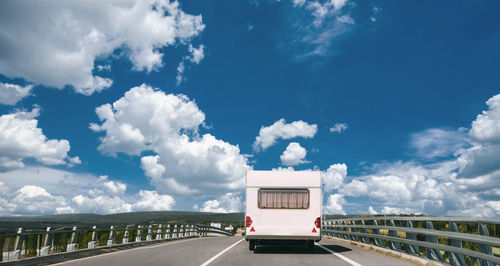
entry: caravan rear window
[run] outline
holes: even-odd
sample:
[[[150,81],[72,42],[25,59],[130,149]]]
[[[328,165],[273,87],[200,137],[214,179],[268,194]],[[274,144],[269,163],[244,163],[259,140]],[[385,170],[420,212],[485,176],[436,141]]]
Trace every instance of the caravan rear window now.
[[[259,189],[258,194],[258,208],[281,209],[307,209],[309,206],[309,190],[305,189]]]

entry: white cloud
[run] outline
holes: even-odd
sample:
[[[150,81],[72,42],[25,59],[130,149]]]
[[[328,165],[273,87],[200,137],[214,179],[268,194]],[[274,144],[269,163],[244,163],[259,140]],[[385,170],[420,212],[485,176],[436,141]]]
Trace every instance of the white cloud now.
[[[104,136],[100,138],[101,142],[98,148],[102,153],[114,156],[119,152],[134,155],[139,155],[145,151],[152,151],[157,154],[150,156],[144,156],[141,160],[141,166],[159,193],[194,194],[215,195],[219,193],[236,190],[243,187],[245,172],[248,168],[247,163],[247,158],[241,154],[238,147],[218,139],[208,133],[199,137],[198,130],[203,124],[206,115],[197,107],[195,102],[183,95],[166,94],[145,85],[131,89],[121,98],[112,104],[106,104],[95,109],[103,124],[91,124],[90,128],[97,132],[105,132]]]
[[[197,65],[199,64],[204,57],[204,45],[201,44],[198,48],[195,48],[190,44],[188,48],[190,55],[186,56],[183,57],[177,68],[176,84],[178,87],[183,80],[183,74],[186,67],[185,64],[186,61],[189,61]]]
[[[327,204],[324,208],[325,213],[330,214],[341,214],[345,215],[346,214],[344,210],[342,204],[343,206],[346,202],[343,195],[339,194],[333,194],[328,197]]]
[[[371,206],[369,206],[368,211],[368,213],[371,215],[375,215],[379,213]]]
[[[21,188],[16,192],[14,197],[10,201],[12,209],[10,211],[14,213],[23,215],[34,214],[42,215],[47,214],[59,214],[65,212],[73,212],[71,208],[68,208],[68,203],[63,197],[59,196],[55,196],[47,192],[44,188],[36,186],[26,185]]]
[[[118,48],[131,62],[135,71],[153,71],[163,66],[163,55],[160,48],[180,43],[187,43],[204,29],[201,16],[195,16],[184,13],[180,8],[178,1],[158,0],[142,1],[138,0],[120,1],[109,0],[96,2],[55,1],[26,3],[21,1],[15,1],[4,3],[0,12],[0,37],[3,41],[0,46],[0,73],[10,77],[21,77],[34,83],[60,88],[69,85],[73,86],[76,92],[89,95],[112,86],[112,80],[93,74],[96,59],[104,58],[111,55]]]
[[[291,19],[295,23],[291,23],[293,30],[290,38],[284,42],[283,46],[292,48],[296,54],[295,60],[301,60],[310,56],[327,56],[335,53],[331,47],[334,40],[338,37],[351,29],[355,22],[350,14],[353,4],[349,5],[347,0],[335,0],[331,1],[293,1],[296,11]]]
[[[294,6],[303,6],[305,4],[306,0],[292,0]]]
[[[235,193],[226,193],[225,195],[221,196],[216,199],[205,201],[201,207],[196,206],[198,205],[193,206],[193,209],[202,212],[228,213],[238,212],[242,211],[243,206],[242,201],[239,195]]]
[[[156,191],[141,190],[136,194],[128,194],[126,184],[116,180],[111,180],[105,175],[99,177],[85,173],[76,173],[43,167],[29,167],[0,174],[0,211],[0,215],[45,215],[67,213],[96,213],[103,214],[136,211],[148,211],[171,210],[176,202],[171,195],[160,194]]]
[[[331,0],[331,4],[335,7],[334,8],[338,10],[339,9],[343,8],[347,2],[347,0]]]
[[[469,135],[471,139],[472,146],[466,149],[462,149],[457,152],[460,165],[460,169],[459,176],[471,178],[491,173],[500,169],[500,145],[500,93],[490,98],[486,103],[488,106],[488,110],[481,112],[472,123],[471,129],[469,131]]]
[[[410,146],[415,148],[418,156],[423,158],[446,157],[451,155],[461,148],[467,145],[466,128],[460,128],[457,130],[451,130],[432,128],[412,135],[411,137]]]
[[[274,123],[270,126],[266,127],[261,127],[259,134],[254,142],[253,147],[255,151],[263,151],[275,144],[278,139],[291,139],[296,137],[313,138],[317,131],[317,124],[309,124],[301,120],[292,122],[287,124],[284,119],[280,119]]]
[[[116,213],[131,212],[132,210],[131,205],[118,196],[111,196],[104,194],[98,194],[100,195],[90,196],[78,195],[72,198],[72,205],[77,209],[79,213],[96,213],[105,214]]]
[[[72,164],[80,164],[82,163],[79,157],[80,156],[77,156],[73,157],[68,157],[69,162]]]
[[[69,159],[67,154],[70,149],[70,145],[68,141],[64,139],[60,140],[53,139],[49,139],[43,134],[42,129],[38,127],[38,122],[35,118],[39,116],[39,108],[35,106],[31,112],[23,111],[17,111],[17,112],[0,116],[0,171],[5,171],[9,169],[20,168],[24,167],[23,160],[27,158],[34,158],[40,163],[47,165],[57,165],[66,164],[65,159]]]
[[[330,166],[326,171],[322,173],[322,179],[324,186],[324,190],[325,192],[329,192],[335,189],[339,189],[342,185],[346,177],[347,173],[347,168],[346,164],[342,163],[343,164],[336,164],[330,165]]]
[[[416,212],[409,208],[401,208],[385,206],[380,212],[383,214],[394,214],[398,215],[403,214],[416,214],[414,213]]]
[[[140,199],[134,203],[132,207],[134,211],[159,211],[172,210],[175,203],[175,201],[173,197],[169,195],[160,195],[155,191],[141,190],[139,193]]]
[[[486,216],[490,217],[495,216],[494,208],[484,203],[493,198],[498,199],[497,191],[495,190],[500,184],[497,178],[500,177],[500,170],[493,175],[468,179],[458,179],[456,174],[459,164],[454,160],[427,164],[418,164],[413,162],[397,163],[374,165],[370,170],[371,174],[356,177],[351,181],[342,185],[338,192],[348,197],[357,198],[363,202],[369,201],[377,206],[386,206],[379,212],[384,213],[422,213],[434,215],[447,215]]]
[[[100,71],[111,71],[111,65],[107,64],[105,65],[97,65],[97,70]]]
[[[481,115],[480,113],[473,122],[469,133],[471,137],[474,142],[485,143],[500,144],[500,93],[490,98],[486,103],[489,108],[487,111],[483,111]]]
[[[299,143],[295,142],[291,142],[287,147],[286,149],[280,157],[281,161],[282,164],[286,166],[292,166],[306,163],[308,162],[303,159],[305,158],[307,153],[306,149],[302,147]]]
[[[30,92],[33,87],[33,85],[21,86],[13,84],[5,83],[0,82],[0,104],[10,105],[14,105],[18,102],[25,97],[30,95]]]
[[[349,15],[341,15],[343,16],[339,16],[338,15],[337,20],[340,22],[344,24],[351,24],[351,25],[355,24],[354,19]]]
[[[335,123],[334,126],[329,129],[331,133],[332,132],[335,132],[340,134],[342,132],[348,128],[348,125],[345,123]]]
[[[204,57],[204,45],[201,45],[197,48],[195,48],[191,45],[189,45],[188,49],[191,54],[191,55],[189,58],[190,61],[196,64],[199,64]]]

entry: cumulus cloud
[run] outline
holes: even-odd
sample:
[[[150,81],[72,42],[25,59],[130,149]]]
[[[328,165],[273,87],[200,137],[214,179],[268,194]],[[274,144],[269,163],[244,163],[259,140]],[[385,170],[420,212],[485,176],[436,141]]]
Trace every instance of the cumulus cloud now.
[[[299,143],[295,142],[291,142],[287,147],[286,149],[280,157],[281,161],[282,164],[286,166],[292,166],[306,163],[308,162],[303,159],[305,158],[307,153],[306,149],[302,147]]]
[[[316,134],[317,130],[317,124],[309,124],[301,120],[292,122],[287,124],[284,119],[280,119],[274,123],[270,126],[266,127],[261,127],[259,134],[253,144],[253,149],[258,152],[259,151],[263,151],[275,144],[278,139],[290,139],[298,137],[311,138]]]
[[[472,147],[462,149],[457,152],[459,156],[460,168],[459,177],[465,177],[472,178],[478,176],[489,174],[500,169],[500,145],[500,94],[491,97],[486,103],[489,109],[479,114],[473,122],[469,131],[469,135],[471,139]]]
[[[15,192],[8,205],[11,209],[9,210],[10,212],[22,215],[28,215],[39,214],[37,215],[52,214],[70,213],[74,212],[72,208],[68,206],[68,203],[64,197],[52,195],[43,188],[38,186],[26,185]]]
[[[132,205],[133,211],[160,211],[171,210],[176,202],[173,197],[169,195],[160,195],[155,191],[141,190],[139,193],[140,199]]]
[[[483,111],[481,115],[480,113],[473,122],[469,133],[473,141],[483,143],[500,143],[500,94],[498,94],[489,99],[486,103],[489,107],[487,111]]]
[[[239,212],[242,211],[243,206],[241,198],[238,193],[226,193],[226,194],[217,198],[212,200],[208,200],[203,203],[201,207],[199,207],[196,205],[193,206],[193,209],[197,211],[204,212],[227,213]]]
[[[30,95],[30,92],[33,87],[33,85],[21,86],[13,84],[5,83],[0,82],[0,102],[1,104],[10,105],[14,105],[22,99],[27,96]]]
[[[348,128],[348,125],[345,123],[335,123],[334,126],[329,129],[331,133],[332,132],[339,133],[339,134]]]
[[[325,192],[329,192],[335,189],[339,189],[342,185],[346,177],[347,173],[347,168],[346,164],[342,163],[343,164],[336,164],[330,165],[330,166],[326,171],[322,173],[322,179],[324,186],[324,188],[323,188]]]
[[[368,211],[368,213],[371,215],[375,215],[379,213],[371,206],[369,206]]]
[[[338,192],[350,198],[357,198],[362,201],[368,201],[382,209],[380,213],[422,213],[434,215],[494,216],[496,210],[485,203],[489,200],[498,199],[495,189],[500,183],[497,179],[500,175],[500,171],[494,175],[479,177],[472,179],[459,179],[456,172],[459,166],[457,160],[451,160],[428,164],[420,164],[413,162],[406,162],[386,163],[372,166],[368,175],[355,177],[349,182],[343,184]]]
[[[76,173],[43,167],[29,167],[5,173],[0,173],[0,207],[0,215],[8,216],[13,215],[46,215],[68,213],[93,213],[104,214],[137,211],[150,211],[171,210],[176,203],[172,195],[160,194],[156,191],[141,190],[136,194],[127,194],[127,185],[120,181],[110,179],[105,175],[99,177],[89,174]]]
[[[189,45],[188,50],[190,54],[190,55],[183,57],[177,68],[176,84],[178,87],[183,80],[183,75],[185,68],[185,63],[189,61],[197,65],[199,64],[204,57],[204,45],[201,45],[197,48],[195,48],[191,45]]]
[[[333,194],[328,197],[327,204],[324,208],[325,213],[330,214],[340,214],[345,215],[346,213],[343,208],[343,206],[346,202],[343,195],[339,194]]]
[[[186,195],[203,194],[216,195],[220,193],[239,189],[243,187],[245,173],[248,168],[247,163],[247,158],[240,153],[239,147],[216,138],[209,134],[199,135],[198,132],[204,121],[205,115],[197,106],[195,102],[183,95],[168,94],[145,85],[130,89],[122,98],[111,104],[106,104],[99,107],[95,110],[103,124],[91,123],[90,128],[97,132],[105,132],[104,136],[99,139],[101,143],[98,148],[102,153],[114,156],[119,152],[131,155],[139,155],[145,151],[153,151],[155,155],[142,156],[141,166],[159,193],[173,193]]]
[[[178,1],[158,0],[142,1],[138,0],[120,1],[109,0],[84,2],[64,1],[35,2],[27,4],[23,1],[10,1],[3,3],[0,13],[0,37],[2,41],[0,45],[0,73],[10,77],[20,77],[35,83],[60,88],[70,85],[79,93],[89,95],[112,86],[112,80],[93,73],[95,60],[109,56],[116,50],[122,51],[119,55],[127,56],[136,71],[153,71],[163,66],[163,55],[160,48],[180,43],[187,43],[204,29],[201,15],[194,16],[181,11]]]
[[[57,165],[66,164],[65,160],[68,159],[68,152],[70,149],[70,145],[68,141],[64,139],[59,140],[55,139],[49,139],[43,134],[42,129],[38,127],[38,122],[35,118],[39,116],[39,108],[35,106],[30,112],[26,111],[18,111],[13,113],[0,116],[0,171],[5,171],[10,169],[21,168],[25,166],[23,160],[27,158],[32,158],[41,163],[47,165]]]

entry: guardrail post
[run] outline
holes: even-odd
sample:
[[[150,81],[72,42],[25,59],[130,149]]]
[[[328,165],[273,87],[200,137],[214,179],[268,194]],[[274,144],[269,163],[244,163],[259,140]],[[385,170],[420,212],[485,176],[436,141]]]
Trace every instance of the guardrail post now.
[[[175,224],[173,230],[172,239],[176,239],[177,237],[177,224]]]
[[[169,239],[171,238],[170,231],[170,224],[167,224],[167,227],[165,231],[165,239]]]
[[[340,224],[341,225],[340,221],[335,221],[335,228],[339,231],[341,230]],[[336,235],[338,238],[343,238],[343,234],[339,233],[341,232],[337,232]]]
[[[124,235],[122,240],[122,244],[130,243],[129,242],[129,232],[128,225],[125,229]]]
[[[405,244],[405,248],[406,252],[407,253],[411,255],[419,255],[419,247],[415,245]],[[406,232],[406,239],[411,240],[417,241],[416,234],[412,233]],[[411,228],[413,228],[412,222],[408,220],[406,223],[406,227]]]
[[[162,238],[162,224],[159,224],[156,234],[156,238],[154,239],[158,240],[161,240]]]
[[[135,241],[136,242],[141,242],[141,231],[142,233],[141,227],[142,226],[138,225],[137,230],[137,235]]]
[[[180,238],[183,238],[184,236],[184,225],[182,224],[180,228]]]
[[[492,248],[491,246],[484,244],[479,244],[479,250],[482,254],[483,253],[490,255],[493,255]],[[482,224],[480,224],[480,234],[484,236],[489,236],[489,234],[488,230],[486,226]],[[494,264],[489,261],[479,259],[477,260],[479,265],[480,266],[493,266],[496,264]]]
[[[362,233],[366,233],[366,230],[364,220],[360,220],[360,224],[364,227],[360,228],[360,232]],[[363,236],[361,236],[361,241],[364,243],[368,243],[369,241],[367,237]]]
[[[146,241],[152,241],[152,225],[149,225],[146,238]]]
[[[354,241],[358,241],[358,236],[353,234],[352,233],[351,238]],[[357,229],[353,227],[351,229],[350,227],[350,232],[357,232]],[[351,221],[351,223],[354,227],[355,225],[355,221]]]
[[[463,255],[461,254],[456,253],[452,252],[446,252],[447,255],[449,259],[451,265],[456,266],[465,266],[465,260]],[[450,245],[455,247],[462,248],[462,241],[460,240],[449,238],[449,243]],[[450,222],[449,227],[451,232],[459,232],[456,223],[452,222]]]
[[[383,246],[383,243],[380,238],[379,240],[378,238],[374,237],[374,244],[377,246]],[[379,229],[373,229],[373,234],[378,235],[380,235],[380,233]],[[374,221],[373,219],[374,225],[378,227],[378,223],[375,219]]]
[[[395,250],[401,251],[401,246],[399,242],[394,241],[390,241],[390,249]],[[393,237],[398,238],[398,235],[396,230],[389,230],[389,236]],[[389,220],[389,226],[394,227],[395,227],[395,224],[393,220]]]
[[[8,250],[9,246],[9,243],[12,243],[12,239],[11,237],[9,242],[7,239],[8,239],[6,236],[6,240],[4,244],[4,250],[7,250],[6,251],[2,253],[2,257],[3,261],[12,261],[19,260],[20,258],[24,237],[22,234],[22,228],[18,228],[16,237],[14,239],[14,248],[13,252]]]
[[[89,249],[94,248],[96,247],[98,234],[96,226],[93,226],[92,229],[93,230],[92,235],[92,239],[89,243],[88,241],[88,247]]]
[[[54,234],[50,233],[51,227],[47,227],[46,232],[44,235],[42,246],[42,247],[39,253],[39,256],[44,256],[49,254],[51,250],[53,242],[53,235]]]
[[[107,242],[107,246],[112,246],[114,244],[115,236],[114,226],[110,226],[110,232],[109,237]]]
[[[78,235],[77,228],[76,226],[73,226],[73,232],[71,234],[70,242],[67,246],[66,252],[71,252],[76,250],[77,242]]]
[[[426,257],[433,260],[440,261],[440,262],[444,261],[442,255],[439,250],[434,249],[430,248],[426,248]],[[426,241],[429,242],[438,244],[438,240],[437,236],[430,235],[426,235]],[[428,221],[426,221],[426,228],[429,230],[434,230],[433,227],[432,222]]]
[[[345,221],[343,221],[343,226],[344,224],[343,231],[347,232],[348,230],[349,229],[345,226],[347,226],[347,222]],[[344,233],[343,236],[344,239],[348,239],[349,241],[350,237],[347,233]]]

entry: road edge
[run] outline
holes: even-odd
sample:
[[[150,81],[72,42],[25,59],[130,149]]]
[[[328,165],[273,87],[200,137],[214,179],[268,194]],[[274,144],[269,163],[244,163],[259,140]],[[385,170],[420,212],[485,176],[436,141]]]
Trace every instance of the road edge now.
[[[444,266],[448,265],[439,262],[430,260],[426,258],[414,256],[405,253],[377,246],[371,244],[363,243],[345,239],[328,236],[323,235],[324,238],[342,241],[350,244],[351,245],[357,246],[367,250],[371,250],[384,255],[400,259],[423,266]]]

